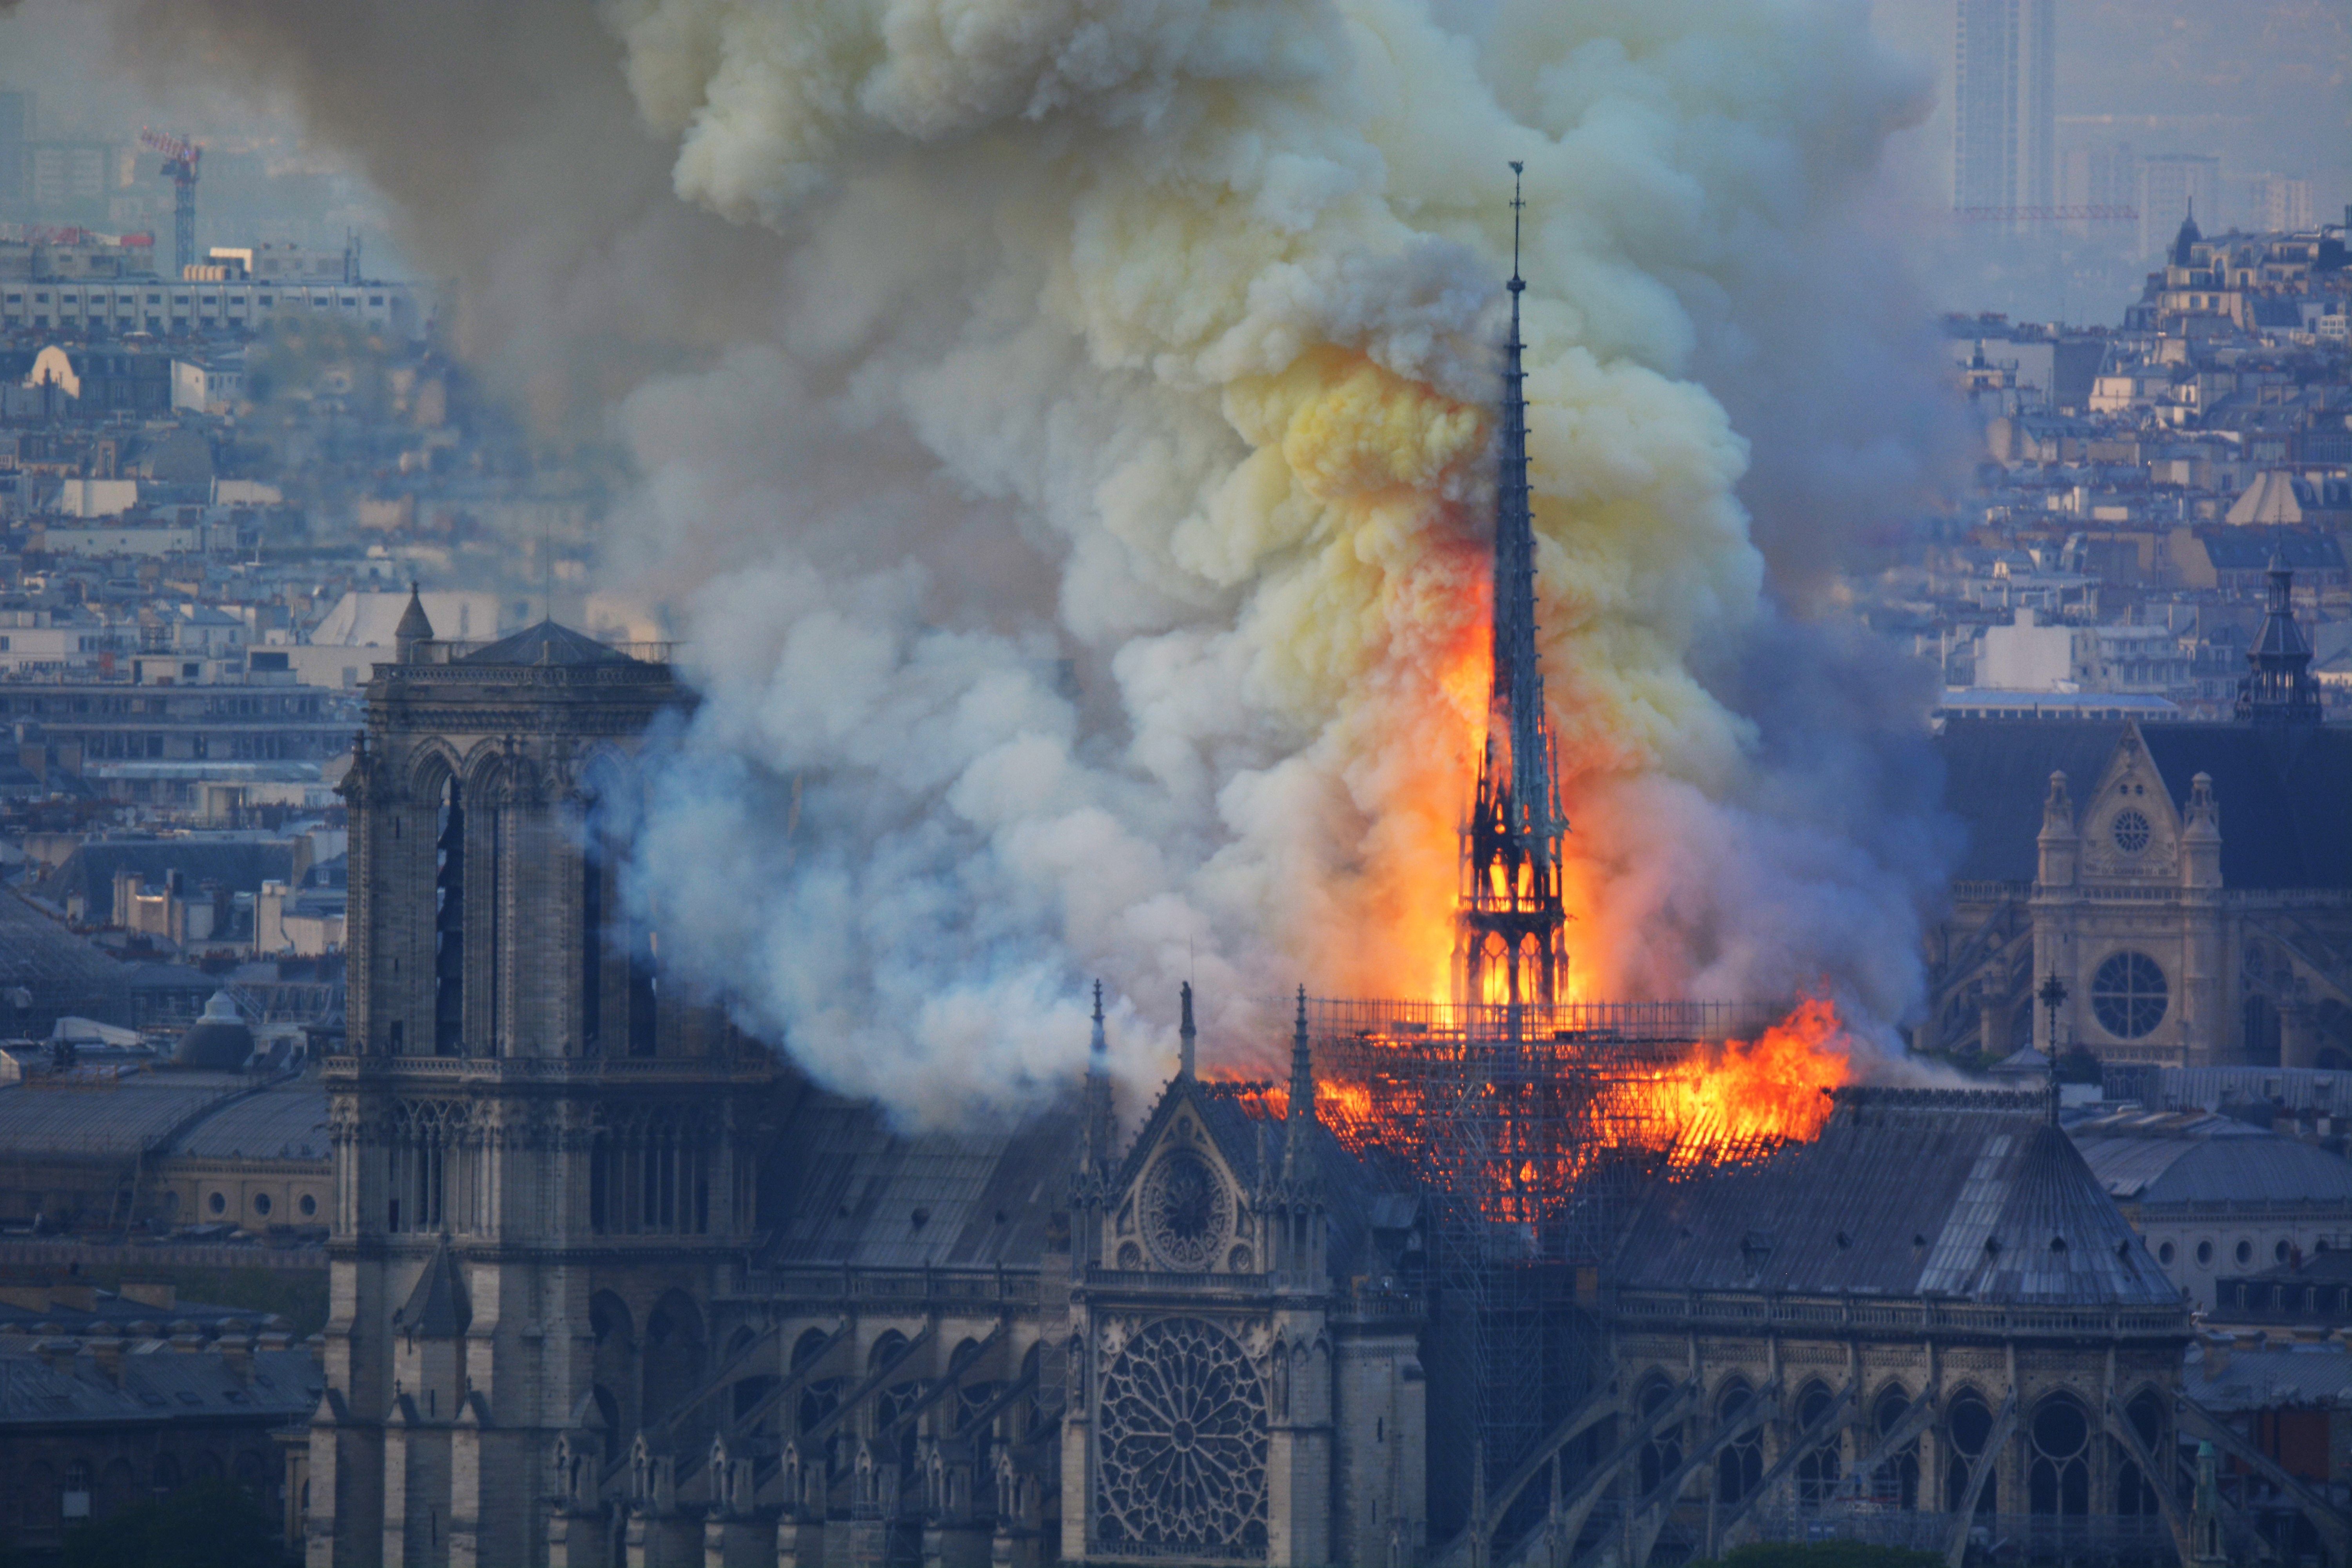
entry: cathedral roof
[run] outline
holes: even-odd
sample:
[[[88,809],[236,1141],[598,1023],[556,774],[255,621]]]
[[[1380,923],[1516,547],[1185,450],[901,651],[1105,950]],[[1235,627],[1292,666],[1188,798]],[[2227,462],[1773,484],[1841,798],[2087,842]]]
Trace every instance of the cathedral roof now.
[[[1845,1089],[1819,1140],[1788,1147],[1763,1163],[1654,1187],[1644,1201],[1617,1261],[1616,1282],[1631,1289],[1958,1299],[1991,1304],[2171,1308],[2182,1300],[2050,1114],[2042,1091]]]
[[[2179,721],[2138,724],[2149,757],[2183,816],[2196,773],[2210,774],[2221,815],[2222,877],[2231,888],[2352,888],[2352,816],[2340,804],[2352,796],[2352,729],[2329,724],[2284,729],[2257,724]],[[1949,720],[1936,743],[1946,769],[1945,805],[1967,829],[1967,845],[1952,874],[1959,879],[2031,882],[2037,873],[2037,839],[2051,771],[2064,771],[2078,805],[2099,784],[2128,726],[2128,721],[1955,720]]]
[[[761,1263],[771,1268],[816,1265],[875,1268],[1035,1268],[1045,1248],[1051,1214],[1065,1206],[1079,1119],[1070,1109],[1050,1110],[1009,1131],[910,1135],[896,1132],[872,1104],[812,1092],[797,1103],[761,1175],[761,1213],[782,1216],[772,1226]]]
[[[626,656],[601,641],[550,620],[542,622],[461,657],[457,662],[468,665],[579,665],[633,662]]]

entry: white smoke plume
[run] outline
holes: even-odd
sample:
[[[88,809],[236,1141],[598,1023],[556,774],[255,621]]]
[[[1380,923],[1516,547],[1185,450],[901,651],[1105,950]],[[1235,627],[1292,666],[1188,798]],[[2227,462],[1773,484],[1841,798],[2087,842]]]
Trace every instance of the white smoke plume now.
[[[1941,438],[1893,340],[1903,300],[1862,217],[1882,139],[1922,109],[1919,77],[1874,47],[1861,0],[1505,0],[1475,17],[1398,0],[613,0],[593,15],[546,0],[500,8],[273,4],[132,7],[125,37],[155,58],[163,37],[288,89],[416,212],[417,246],[476,280],[483,351],[629,389],[613,416],[643,478],[605,542],[611,577],[677,617],[705,701],[660,761],[636,858],[665,951],[828,1083],[936,1122],[1014,1105],[1082,1058],[1087,981],[1108,981],[1122,1063],[1139,1080],[1165,1070],[1179,980],[1201,986],[1212,1058],[1260,1059],[1280,1026],[1259,1005],[1300,979],[1322,994],[1444,994],[1460,810],[1484,701],[1487,426],[1514,159],[1526,163],[1526,324],[1543,638],[1570,812],[1579,994],[1780,996],[1826,984],[1879,1029],[1916,1002],[1918,907],[1938,874],[1916,699],[1884,656],[1788,619],[1772,597],[1811,610],[1861,521],[1884,521],[1935,475]],[[599,163],[576,207],[531,188],[529,177],[586,148]],[[621,371],[584,349],[608,323],[652,346]],[[364,61],[384,74],[354,100],[341,86]]]

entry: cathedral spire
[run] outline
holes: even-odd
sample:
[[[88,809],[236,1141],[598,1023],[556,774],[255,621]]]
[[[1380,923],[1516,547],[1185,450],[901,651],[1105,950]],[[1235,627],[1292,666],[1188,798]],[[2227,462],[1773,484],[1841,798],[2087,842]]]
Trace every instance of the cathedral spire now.
[[[1094,982],[1091,1042],[1084,1089],[1080,1161],[1084,1174],[1097,1174],[1112,1154],[1112,1104],[1101,981]]]
[[[1306,991],[1303,984],[1298,987],[1292,1050],[1292,1068],[1286,1119],[1285,1174],[1295,1178],[1304,1174],[1311,1156],[1309,1139],[1317,1120],[1315,1082],[1307,1021]]]
[[[1522,1005],[1551,1005],[1565,989],[1564,921],[1559,878],[1560,838],[1567,826],[1559,810],[1537,637],[1535,573],[1523,362],[1520,261],[1522,164],[1515,162],[1513,266],[1508,284],[1510,312],[1497,421],[1490,703],[1473,814],[1464,834],[1464,879],[1456,949],[1457,1001],[1505,1006],[1507,1030],[1517,1036]]]

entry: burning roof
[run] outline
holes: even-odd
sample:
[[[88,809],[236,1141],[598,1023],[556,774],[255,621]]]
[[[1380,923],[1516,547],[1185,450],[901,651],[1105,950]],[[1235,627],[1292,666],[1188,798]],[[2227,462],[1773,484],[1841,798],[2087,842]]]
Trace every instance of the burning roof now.
[[[2048,1095],[2036,1091],[1856,1089],[1837,1089],[1834,1110],[1815,1142],[1791,1144],[1759,1163],[1715,1169],[1649,1191],[1617,1259],[1617,1281],[1629,1289],[1948,1298],[1991,1303],[2175,1308],[2181,1300],[2049,1112]]]

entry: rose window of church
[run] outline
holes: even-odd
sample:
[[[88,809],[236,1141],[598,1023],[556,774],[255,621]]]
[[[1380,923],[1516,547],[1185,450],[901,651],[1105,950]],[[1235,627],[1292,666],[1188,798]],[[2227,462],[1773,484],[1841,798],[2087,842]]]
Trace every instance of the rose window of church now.
[[[2108,1033],[2120,1038],[2137,1038],[2151,1033],[2164,1018],[2169,1003],[2168,986],[2161,968],[2146,954],[2130,952],[2113,954],[2099,966],[2093,978],[2092,1005],[2098,1022]]]
[[[1264,1559],[1267,1545],[1268,1412],[1264,1382],[1234,1336],[1205,1320],[1175,1317],[1150,1324],[1129,1341],[1101,1379],[1097,1426],[1095,1504],[1097,1547],[1213,1559]]]
[[[1180,1149],[1164,1155],[1145,1178],[1139,1209],[1146,1238],[1166,1266],[1180,1270],[1205,1270],[1213,1266],[1229,1235],[1234,1215],[1232,1195],[1207,1160],[1190,1151]]]
[[[2152,837],[2152,826],[2145,814],[2136,808],[2127,808],[2116,814],[2111,825],[2111,837],[2116,847],[2126,855],[2137,855],[2147,847]]]

